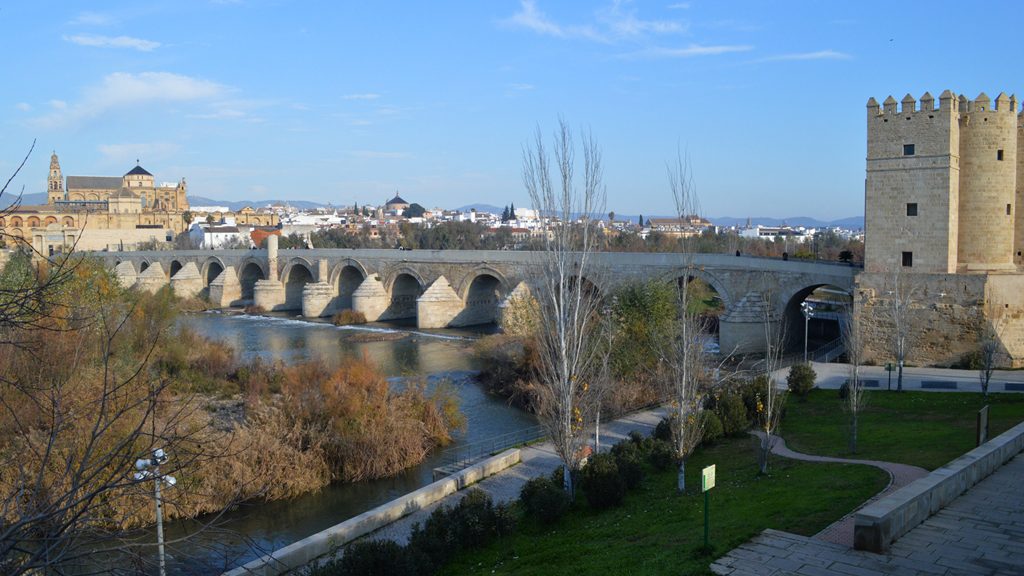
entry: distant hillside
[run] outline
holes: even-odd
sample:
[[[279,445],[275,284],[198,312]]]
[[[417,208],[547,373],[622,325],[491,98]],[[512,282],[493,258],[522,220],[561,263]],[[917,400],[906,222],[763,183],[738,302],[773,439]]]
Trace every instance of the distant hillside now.
[[[461,212],[467,212],[475,209],[477,212],[486,212],[501,215],[503,212],[504,208],[488,204],[480,203],[475,203],[459,207],[457,210]]]
[[[21,199],[20,205],[42,205],[47,203],[47,192],[24,194]],[[0,207],[4,208],[8,207],[18,199],[17,195],[6,193],[0,198]]]
[[[327,204],[323,203],[300,200],[280,200],[276,199],[260,200],[249,200],[231,201],[219,200],[198,196],[188,196],[189,205],[196,206],[227,206],[230,210],[235,211],[247,206],[257,208],[275,204],[279,205],[284,204],[300,209],[309,209],[327,206]]]
[[[823,221],[810,217],[796,216],[784,218],[750,217],[751,225],[774,226],[785,224],[793,226],[802,226],[810,228],[831,227],[841,227],[849,229],[864,229],[864,216],[851,217],[830,221]],[[713,217],[709,219],[715,224],[721,226],[744,226],[748,219],[744,217]]]

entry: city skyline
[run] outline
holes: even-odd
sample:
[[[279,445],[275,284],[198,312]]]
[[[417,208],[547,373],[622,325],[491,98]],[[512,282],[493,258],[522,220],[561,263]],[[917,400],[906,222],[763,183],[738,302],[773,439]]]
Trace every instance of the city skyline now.
[[[55,2],[6,6],[0,13],[8,53],[19,55],[7,66],[8,88],[0,98],[5,137],[0,143],[0,173],[8,177],[35,139],[37,148],[11,190],[43,192],[50,150],[56,150],[70,175],[127,172],[137,159],[163,182],[187,177],[192,195],[227,200],[278,198],[349,204],[380,203],[397,190],[405,197],[447,207],[475,203],[529,205],[520,177],[521,153],[538,128],[548,136],[561,116],[573,127],[587,126],[603,151],[609,211],[661,214],[672,212],[665,167],[680,148],[689,156],[704,214],[716,216],[811,216],[827,220],[864,214],[864,116],[866,99],[951,90],[971,97],[1015,90],[1012,67],[1003,65],[1000,54],[1013,55],[1013,18],[999,18],[1003,2],[983,11],[944,11],[932,5],[824,5],[815,3],[601,2],[586,8],[536,0],[484,3],[325,5],[222,0],[179,4],[108,2],[86,12]]]

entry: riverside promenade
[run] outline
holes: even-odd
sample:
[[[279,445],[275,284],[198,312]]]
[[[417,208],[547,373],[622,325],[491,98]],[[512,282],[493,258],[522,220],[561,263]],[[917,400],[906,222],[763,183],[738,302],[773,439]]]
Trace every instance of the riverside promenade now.
[[[941,368],[905,367],[903,373],[903,390],[980,392],[979,371]],[[816,375],[816,387],[826,389],[838,389],[849,377],[850,364],[811,362]],[[859,370],[860,377],[868,390],[895,390],[897,385],[897,372],[893,369],[891,376],[884,366],[861,366]],[[1024,370],[995,370],[990,380],[989,391],[994,393],[1011,392],[1024,392]],[[772,373],[776,382],[784,383],[789,371],[788,367]]]

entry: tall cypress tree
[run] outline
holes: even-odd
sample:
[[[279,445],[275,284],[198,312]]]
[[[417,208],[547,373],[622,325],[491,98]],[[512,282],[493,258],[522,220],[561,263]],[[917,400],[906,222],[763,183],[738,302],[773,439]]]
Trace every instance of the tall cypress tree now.
[[[511,220],[515,220],[516,218],[514,202],[511,205],[509,212],[509,219]]]
[[[644,225],[644,219],[642,215],[642,213],[639,217],[639,220],[638,225],[641,227],[645,226]]]

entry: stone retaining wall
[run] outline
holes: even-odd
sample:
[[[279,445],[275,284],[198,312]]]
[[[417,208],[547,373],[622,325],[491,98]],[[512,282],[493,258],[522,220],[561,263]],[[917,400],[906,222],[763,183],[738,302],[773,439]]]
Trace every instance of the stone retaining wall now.
[[[926,476],[863,508],[855,514],[854,548],[879,553],[886,553],[893,542],[934,514],[1024,450],[1024,421],[999,436],[961,456]]]
[[[331,553],[339,547],[399,519],[520,462],[520,449],[510,449],[453,475],[435,482],[325,530],[298,541],[228,572],[223,576],[278,575],[307,565],[316,559]]]

